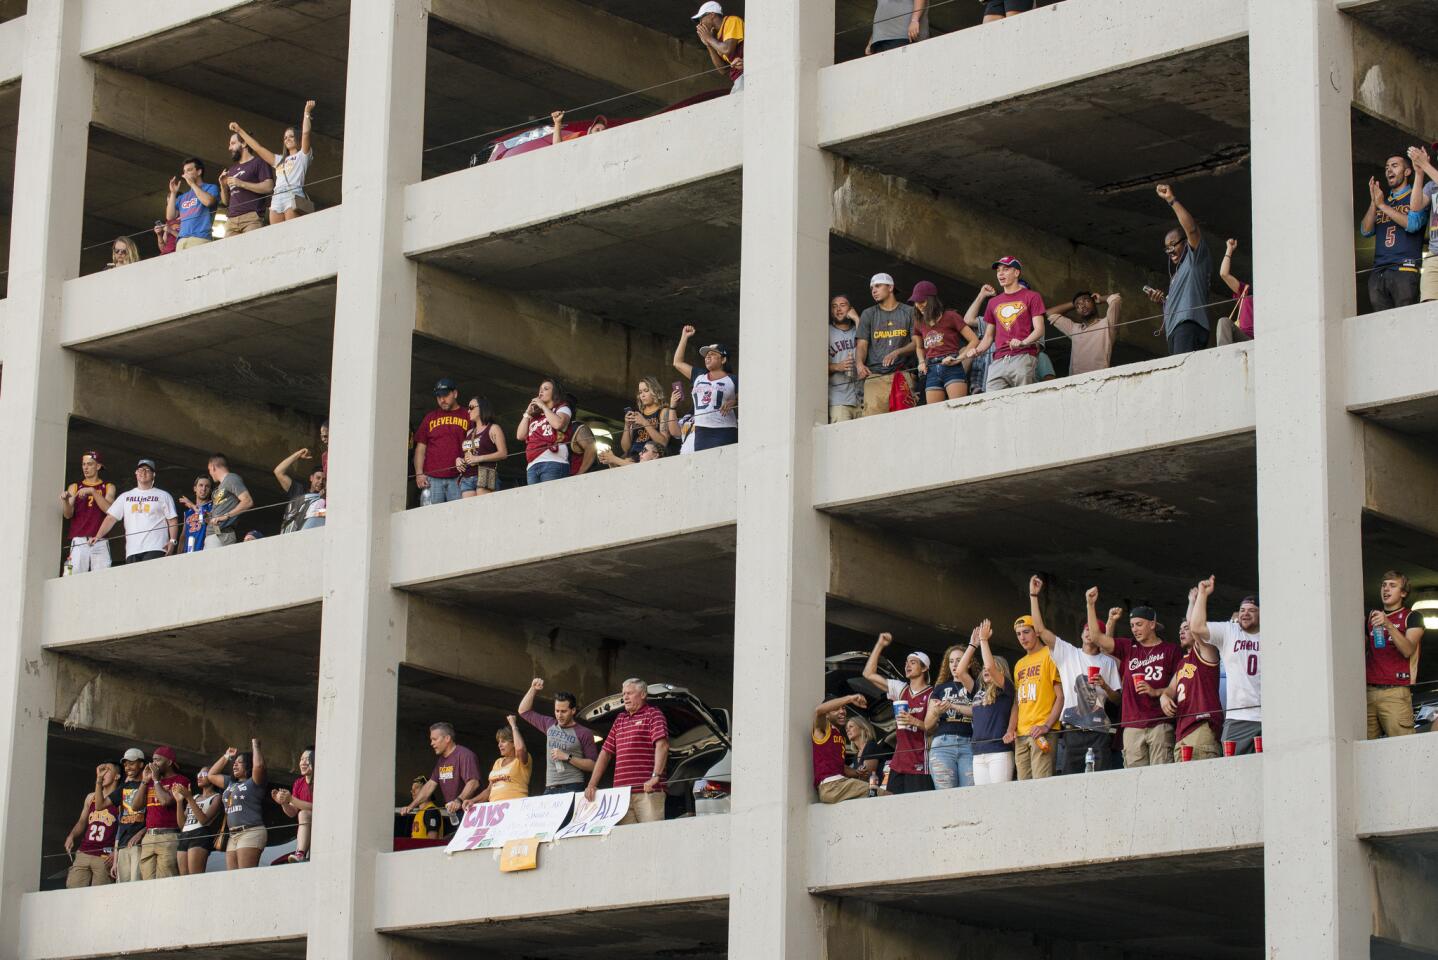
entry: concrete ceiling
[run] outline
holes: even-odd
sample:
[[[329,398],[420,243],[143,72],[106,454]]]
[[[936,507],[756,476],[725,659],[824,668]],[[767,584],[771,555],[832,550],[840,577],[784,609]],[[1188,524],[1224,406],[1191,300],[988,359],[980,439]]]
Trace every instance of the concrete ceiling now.
[[[687,960],[725,960],[727,956],[728,912],[726,900],[614,910],[586,911],[497,923],[480,921],[405,933],[403,939],[456,948],[462,952],[455,956],[473,957],[479,955],[526,960],[627,960],[634,957],[672,957]],[[602,878],[584,878],[592,882],[603,882]]]
[[[328,412],[336,285],[330,281],[202,313],[76,346],[75,351],[128,364],[177,382],[193,384],[218,394],[295,409],[321,418]]]
[[[1350,8],[1346,12],[1361,22],[1397,41],[1413,47],[1430,56],[1438,56],[1438,20],[1434,19],[1431,0],[1372,0],[1366,4]]]
[[[1149,270],[1152,282],[1167,282],[1161,239],[1175,223],[1168,209],[1154,194],[1155,183],[1169,181],[1216,244],[1229,235],[1246,241],[1250,234],[1248,64],[1246,40],[1200,50],[832,147],[835,153],[947,195],[991,206],[995,213],[1129,259]]]
[[[420,259],[473,277],[493,286],[518,290],[579,309],[595,316],[676,338],[684,322],[697,326],[701,343],[720,339],[735,348],[738,339],[741,177],[735,172],[550,223],[481,239],[424,255]]]
[[[1152,959],[1180,957],[1208,960],[1257,960],[1263,955],[1264,925],[1262,850],[1247,850],[1229,854],[1170,858],[921,883],[876,885],[852,890],[846,896],[902,910],[937,915],[980,927],[1034,934],[1126,951],[1125,955]]]
[[[729,527],[596,551],[407,587],[410,591],[435,599],[532,620],[540,610],[546,623],[559,628],[625,639],[700,655],[727,653],[732,645],[733,627],[735,531]]]
[[[1085,588],[1098,584],[1103,606],[1151,603],[1174,635],[1184,611],[1188,588],[1211,573],[1219,580],[1216,609],[1226,612],[1258,586],[1254,436],[1248,434],[1102,461],[1068,465],[1031,474],[981,481],[955,488],[845,506],[831,513],[883,528],[886,534],[936,541],[958,548],[955,564],[964,556],[993,565],[1014,584],[1013,597],[998,598],[996,609],[973,608],[968,619],[999,618],[1023,600],[1022,588],[1032,573],[1043,573],[1070,616],[1050,625],[1064,637],[1076,633]]]

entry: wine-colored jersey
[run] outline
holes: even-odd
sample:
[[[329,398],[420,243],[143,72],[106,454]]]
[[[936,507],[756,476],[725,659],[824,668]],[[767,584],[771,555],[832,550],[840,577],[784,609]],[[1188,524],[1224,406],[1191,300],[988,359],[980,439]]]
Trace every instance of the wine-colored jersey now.
[[[93,490],[103,496],[107,485],[103,478],[92,481],[82,480],[77,484],[73,485],[76,495],[69,531],[72,539],[93,537],[97,534],[105,516],[105,511],[100,509],[92,497],[78,495],[81,488]]]
[[[828,724],[823,738],[817,731],[812,731],[813,782],[816,787],[822,782],[830,777],[844,775],[844,738],[832,724]]]
[[[1190,649],[1181,659],[1176,673],[1177,689],[1174,697],[1177,709],[1176,738],[1181,739],[1205,724],[1210,726],[1216,737],[1221,736],[1223,717],[1222,703],[1219,696],[1219,665],[1205,663],[1195,649]]]
[[[94,856],[108,855],[113,852],[118,824],[114,805],[100,810],[94,810],[93,795],[86,803],[86,826],[79,848],[81,852]]]
[[[1416,647],[1412,658],[1405,657],[1393,642],[1391,636],[1385,636],[1383,646],[1375,646],[1371,626],[1367,632],[1365,654],[1367,684],[1375,686],[1410,686],[1417,669],[1419,651]],[[1403,607],[1386,614],[1400,632],[1405,633],[1411,627],[1422,627],[1422,619],[1414,616],[1409,608]]]

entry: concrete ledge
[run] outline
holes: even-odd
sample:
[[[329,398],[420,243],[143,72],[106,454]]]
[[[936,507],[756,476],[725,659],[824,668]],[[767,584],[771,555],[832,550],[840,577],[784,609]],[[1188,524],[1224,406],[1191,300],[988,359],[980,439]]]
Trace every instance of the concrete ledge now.
[[[1263,845],[1263,828],[1259,817],[1232,818],[1221,815],[1226,808],[1262,811],[1261,757],[1244,757],[986,786],[812,807],[810,812],[809,883],[810,892],[840,895],[883,884],[924,883],[1026,871],[1184,855],[1230,852]],[[1063,814],[1083,812],[1079,820]]]
[[[184,0],[168,2],[134,3],[130,0],[85,0],[80,33],[80,47],[82,55],[89,56],[130,42],[159,34],[198,20],[239,7],[256,4],[256,0]]]
[[[824,508],[1117,456],[1252,431],[1255,423],[1252,354],[1250,345],[1234,345],[1176,357],[1163,358],[1085,375],[815,429],[815,507]]]
[[[298,863],[281,870],[260,869],[215,873],[93,888],[26,893],[20,903],[20,943],[5,951],[24,960],[58,960],[138,954],[179,947],[186,949],[297,940],[307,936],[313,865]],[[268,955],[262,950],[249,956]]]
[[[26,18],[22,16],[0,24],[0,85],[6,84],[19,80],[22,76],[26,41]]]
[[[395,586],[408,586],[732,525],[736,522],[738,446],[731,446],[617,470],[603,470],[583,476],[395,514],[392,519],[392,572]]]
[[[855,60],[825,68],[819,74],[819,145],[831,146],[1084,79],[1242,37],[1247,33],[1248,0],[1208,0],[1200,5],[1183,0],[1107,0],[1103,3],[1070,3],[1035,11],[1033,15],[937,37],[895,53]],[[953,64],[988,64],[978,83],[953,83]]]
[[[244,302],[335,277],[341,209],[331,208],[286,223],[166,256],[143,259],[140,263],[67,281],[64,286],[60,342],[68,347]]]
[[[1356,781],[1360,795],[1357,805],[1358,835],[1362,837],[1389,837],[1423,833],[1438,833],[1438,809],[1420,777],[1415,777],[1415,772],[1438,768],[1438,735],[1424,734],[1360,742],[1354,745]]]
[[[172,557],[132,566],[116,566],[110,570],[48,580],[44,585],[42,645],[50,650],[68,650],[93,642],[165,631],[317,602],[322,597],[324,530],[311,530],[186,556]]]
[[[605,131],[599,134],[411,185],[405,191],[404,251],[410,257],[578,214],[737,170],[741,164],[740,121],[743,97],[726,96]],[[487,141],[475,141],[475,149],[482,149]],[[536,182],[546,185],[543,191],[534,190]]]
[[[1393,345],[1400,344],[1414,356],[1428,355],[1424,347],[1438,344],[1438,302],[1431,302],[1342,320],[1342,355],[1346,364],[1347,408],[1350,412],[1363,413],[1382,407],[1438,397],[1438,382],[1422,363],[1393,363]]]
[[[497,851],[476,851],[448,856],[439,849],[379,854],[375,872],[375,929],[386,932],[420,936],[425,928],[491,924],[537,917],[554,917],[556,924],[577,916],[636,908],[652,911],[673,905],[725,900],[728,896],[730,817],[719,815],[623,826],[604,838],[579,838],[541,846],[538,870],[508,875],[498,873]],[[645,869],[662,863],[690,865],[685,869]]]

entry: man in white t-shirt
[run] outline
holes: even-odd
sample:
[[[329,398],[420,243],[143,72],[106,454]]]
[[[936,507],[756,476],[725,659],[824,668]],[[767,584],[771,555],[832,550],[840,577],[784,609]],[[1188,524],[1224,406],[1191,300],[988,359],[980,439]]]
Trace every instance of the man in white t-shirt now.
[[[1029,583],[1031,615],[1037,635],[1050,650],[1050,655],[1059,671],[1064,691],[1064,704],[1060,717],[1060,775],[1085,772],[1087,752],[1093,750],[1096,770],[1115,768],[1110,747],[1112,732],[1105,708],[1106,702],[1120,702],[1122,685],[1116,658],[1101,651],[1084,626],[1081,648],[1068,643],[1046,628],[1040,612],[1039,597],[1045,581],[1039,576],[1032,576]],[[1110,620],[1105,631],[1112,634],[1114,621]]]
[[[135,468],[136,487],[119,496],[111,505],[96,535],[90,538],[91,545],[104,538],[117,522],[124,521],[126,563],[134,563],[166,556],[173,552],[178,541],[178,517],[174,500],[169,493],[154,487],[155,463],[149,459],[140,459]]]
[[[1196,641],[1207,641],[1219,650],[1227,680],[1223,740],[1236,743],[1235,753],[1240,754],[1254,753],[1254,739],[1262,735],[1261,706],[1260,616],[1257,596],[1243,598],[1235,621],[1207,622],[1207,602],[1215,587],[1215,578],[1211,576],[1199,583],[1189,628]]]

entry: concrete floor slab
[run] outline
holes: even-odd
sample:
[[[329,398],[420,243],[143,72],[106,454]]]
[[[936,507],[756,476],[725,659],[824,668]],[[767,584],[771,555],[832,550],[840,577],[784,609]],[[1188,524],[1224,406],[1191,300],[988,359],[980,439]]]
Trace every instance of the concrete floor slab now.
[[[1431,6],[1424,0],[1340,0],[1339,6],[1355,19],[1374,29],[1384,33],[1397,42],[1412,46],[1428,56],[1438,56],[1438,25],[1432,16]]]

